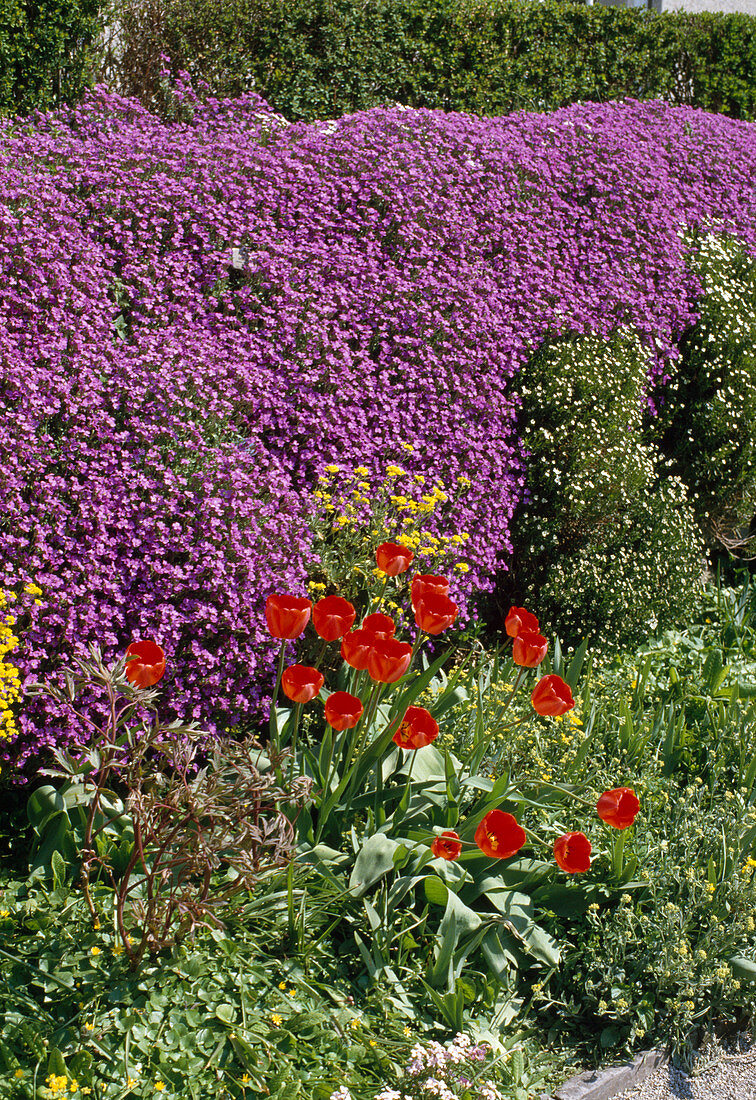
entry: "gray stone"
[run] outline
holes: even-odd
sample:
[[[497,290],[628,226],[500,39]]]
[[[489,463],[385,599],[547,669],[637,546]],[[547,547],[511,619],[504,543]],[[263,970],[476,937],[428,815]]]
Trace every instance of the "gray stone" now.
[[[602,1069],[585,1071],[569,1080],[559,1087],[554,1094],[555,1100],[609,1100],[625,1090],[641,1083],[667,1061],[668,1057],[664,1050],[654,1049],[638,1054],[631,1062]]]

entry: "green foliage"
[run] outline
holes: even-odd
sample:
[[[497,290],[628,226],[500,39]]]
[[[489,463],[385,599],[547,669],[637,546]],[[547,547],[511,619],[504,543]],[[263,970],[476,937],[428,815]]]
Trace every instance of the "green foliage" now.
[[[554,341],[540,347],[518,378],[524,446],[530,453],[527,476],[528,499],[518,508],[513,523],[513,560],[502,582],[503,594],[512,602],[536,607],[548,628],[575,642],[587,636],[609,643],[638,642],[660,627],[682,620],[691,608],[703,567],[702,549],[684,484],[663,468],[654,446],[643,442],[642,431],[644,394],[648,370],[647,356],[636,336],[618,331],[608,341],[594,335]]]
[[[95,45],[101,30],[101,0],[37,0],[33,3],[23,3],[18,0],[0,0],[0,114],[28,113],[36,109],[46,109],[78,99],[86,86],[92,83],[96,52]]]
[[[310,944],[306,960],[287,951],[288,895],[283,882],[263,884],[237,911],[228,931],[200,931],[195,938],[144,964],[137,974],[128,969],[117,933],[105,916],[110,903],[106,889],[95,890],[94,901],[102,920],[93,922],[83,898],[65,886],[51,888],[34,881],[8,883],[0,895],[0,1096],[14,1100],[55,1095],[43,1086],[50,1073],[73,1080],[104,1100],[157,1096],[156,1082],[163,1081],[166,1096],[194,1099],[261,1096],[325,1100],[346,1079],[363,1085],[355,1100],[373,1094],[381,1079],[394,1080],[417,1035],[384,1011],[378,1001],[354,1004],[360,990],[351,986],[339,961],[318,939],[324,914],[332,917],[336,900],[310,882],[311,900],[319,902],[308,913]],[[291,900],[299,909],[308,880],[303,868]]]
[[[750,978],[756,946],[755,904],[756,832],[756,709],[753,698],[756,669],[756,598],[748,578],[741,591],[707,588],[700,616],[682,631],[669,631],[634,654],[607,658],[588,671],[580,709],[585,726],[570,729],[565,721],[537,741],[530,734],[516,735],[509,750],[523,768],[553,776],[557,782],[588,782],[595,792],[621,784],[634,785],[642,810],[631,831],[634,864],[624,890],[608,892],[600,881],[590,894],[588,876],[565,889],[547,885],[534,893],[539,921],[562,943],[562,965],[538,993],[538,1020],[566,1043],[598,1058],[605,1049],[670,1041],[679,1051],[717,1021],[737,1022],[755,1006]],[[618,842],[603,857],[616,856]]]
[[[161,109],[167,106],[160,80],[160,53],[170,55],[172,71],[187,70],[193,78],[207,81],[213,95],[234,96],[253,89],[291,120],[334,117],[378,105],[395,103],[496,116],[516,110],[548,110],[577,100],[598,101],[659,98],[741,118],[755,117],[756,19],[744,15],[668,13],[659,15],[643,10],[572,3],[465,0],[376,0],[365,6],[346,0],[119,0],[112,0],[111,20],[121,27],[122,46],[109,53],[106,70],[121,90]]]
[[[675,473],[687,484],[697,518],[712,545],[719,542],[736,550],[748,533],[748,526],[756,510],[756,259],[734,238],[712,234],[691,245],[691,267],[703,284],[703,296],[698,300],[699,320],[680,342],[681,355],[671,381],[662,391],[659,417],[649,423],[649,432],[658,439],[661,450],[669,457]]]

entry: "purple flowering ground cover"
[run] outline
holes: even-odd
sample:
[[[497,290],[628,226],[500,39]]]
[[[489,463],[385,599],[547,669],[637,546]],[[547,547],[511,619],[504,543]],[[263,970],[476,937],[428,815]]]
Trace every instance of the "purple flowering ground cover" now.
[[[653,349],[651,375],[668,375],[678,336],[694,317],[698,285],[684,264],[681,227],[727,230],[755,246],[754,125],[661,103],[583,104],[555,112],[483,119],[426,110],[375,109],[328,123],[281,125],[257,97],[202,104],[185,88],[184,121],[169,124],[100,88],[82,106],[23,121],[5,120],[0,131],[0,585],[10,589],[32,580],[44,590],[25,632],[18,660],[25,678],[36,678],[94,641],[115,656],[134,638],[153,637],[168,654],[167,693],[176,712],[218,728],[251,715],[270,674],[270,643],[261,624],[264,599],[273,590],[301,591],[308,559],[308,519],[317,475],[327,463],[368,466],[376,483],[388,461],[453,486],[466,474],[473,482],[433,522],[472,536],[460,549],[471,569],[455,581],[460,600],[486,588],[506,557],[511,516],[522,492],[524,459],[517,432],[516,373],[531,352],[549,335],[635,327]],[[60,738],[60,721],[36,702],[25,708],[21,758]],[[233,246],[247,249],[247,269],[235,275],[228,265]]]

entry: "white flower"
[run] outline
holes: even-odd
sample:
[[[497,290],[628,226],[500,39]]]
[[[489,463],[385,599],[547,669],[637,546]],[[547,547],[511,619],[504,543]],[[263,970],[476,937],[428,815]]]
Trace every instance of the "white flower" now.
[[[330,1095],[330,1100],[352,1100],[351,1094],[349,1090],[346,1086],[341,1086]]]

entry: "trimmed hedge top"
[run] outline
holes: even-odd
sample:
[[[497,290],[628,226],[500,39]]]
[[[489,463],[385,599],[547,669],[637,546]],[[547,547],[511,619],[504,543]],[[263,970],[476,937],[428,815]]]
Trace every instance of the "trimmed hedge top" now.
[[[605,102],[621,98],[660,99],[745,119],[753,119],[756,108],[756,18],[740,14],[675,12],[659,15],[644,10],[539,0],[370,0],[369,4],[346,0],[164,0],[160,18],[148,23],[137,0],[118,0],[126,48],[120,64],[120,90],[162,110],[167,106],[160,84],[161,53],[169,55],[174,76],[180,69],[206,81],[215,96],[233,96],[254,90],[291,120],[333,117],[381,105],[402,105],[468,112],[491,117],[519,110],[548,110],[579,101]]]

